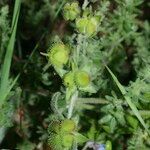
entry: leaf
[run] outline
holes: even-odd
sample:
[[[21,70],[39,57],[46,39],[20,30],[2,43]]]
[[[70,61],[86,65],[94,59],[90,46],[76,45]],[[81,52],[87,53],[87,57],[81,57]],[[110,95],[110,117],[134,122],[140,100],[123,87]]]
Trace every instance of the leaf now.
[[[100,124],[104,124],[110,122],[111,118],[112,120],[112,115],[109,114],[101,118],[99,122]]]
[[[95,139],[96,132],[97,132],[94,122],[93,121],[89,131],[88,130],[87,135],[89,139],[94,141]]]
[[[80,144],[84,143],[88,141],[88,138],[83,135],[79,133],[75,133],[75,137],[78,144]]]
[[[20,10],[21,0],[16,0],[15,3],[13,17],[12,24],[12,28],[11,26],[12,31],[8,44],[5,56],[4,61],[2,68],[1,78],[0,87],[0,104],[1,106],[6,97],[5,94],[8,89],[9,85],[9,75],[11,63],[14,47],[16,34],[17,26],[19,15]]]
[[[4,138],[7,131],[7,128],[3,126],[4,127],[0,127],[0,145],[3,140],[3,138]]]
[[[132,128],[137,129],[138,125],[138,120],[134,117],[130,115],[127,115],[126,118],[129,124]]]
[[[26,140],[22,141],[24,142],[18,144],[17,147],[17,149],[24,150],[28,150],[26,149],[30,150],[34,150],[36,146],[35,143],[31,143],[30,141]]]
[[[149,135],[150,133],[145,123],[138,110],[134,104],[132,102],[130,97],[125,95],[126,94],[126,90],[125,89],[120,83],[116,77],[110,69],[106,66],[106,67],[108,71],[111,75],[113,79],[117,85],[125,99],[132,110],[135,115],[143,126]]]
[[[111,133],[114,133],[115,129],[116,129],[117,123],[116,119],[113,117],[110,122],[110,129]]]
[[[16,0],[15,2],[13,15],[11,27],[11,31],[15,30],[14,29],[15,24],[17,23],[20,9],[21,0]]]
[[[1,99],[5,100],[8,95],[14,86],[17,81],[19,77],[19,75],[16,76],[16,77],[12,82],[9,87],[8,87],[3,95],[3,97],[1,96],[0,95]]]

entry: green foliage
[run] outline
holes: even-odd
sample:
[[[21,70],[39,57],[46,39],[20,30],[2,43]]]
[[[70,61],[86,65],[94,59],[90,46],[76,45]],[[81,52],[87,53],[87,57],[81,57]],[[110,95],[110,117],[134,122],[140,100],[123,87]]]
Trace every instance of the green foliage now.
[[[51,148],[55,150],[83,150],[92,149],[97,150],[102,148],[106,150],[120,150],[124,149],[135,150],[146,150],[150,149],[150,47],[150,26],[147,13],[149,3],[145,0],[77,0],[73,1],[69,0],[45,0],[41,1],[31,0],[17,0],[15,1],[3,0],[0,3],[0,62],[1,66],[0,75],[0,149],[47,149]],[[18,20],[19,16],[19,23],[17,26]]]
[[[9,24],[7,20],[8,10],[8,6],[2,7],[0,17],[1,15],[0,20],[1,22],[0,27],[2,31],[2,33],[1,38],[2,36],[1,43],[2,43],[0,49],[0,60],[3,55],[5,49],[5,52],[6,50],[4,58],[3,63],[1,66],[1,71],[0,69],[1,74],[0,81],[0,113],[1,117],[0,124],[0,130],[4,130],[11,126],[12,124],[12,118],[14,110],[14,106],[13,106],[12,102],[8,102],[8,99],[6,99],[10,96],[11,92],[12,89],[17,79],[17,78],[13,80],[15,81],[10,82],[9,76],[10,74],[10,69],[13,52],[14,48],[15,40],[16,33],[18,20],[20,8],[20,4],[21,4],[20,0],[16,0],[14,7],[12,22],[11,28],[9,28]],[[8,37],[9,33],[11,33],[9,39]],[[0,139],[0,144],[3,139],[4,138]],[[2,137],[5,135],[1,135]],[[6,23],[6,27],[5,25]],[[8,45],[7,43],[8,41]]]
[[[122,85],[121,85],[117,79],[108,67],[107,68],[111,75],[113,79],[117,85],[121,92],[124,96],[125,99],[132,110],[133,112],[139,120],[148,133],[149,135],[149,131],[148,128],[147,128],[145,123],[143,119],[138,111],[138,110],[134,104],[132,102],[130,97],[126,96],[126,92]]]
[[[3,65],[2,66],[1,73],[0,90],[0,107],[2,106],[5,101],[5,98],[6,100],[8,93],[9,95],[10,88],[14,83],[12,82],[10,85],[9,80],[9,76],[10,68],[12,57],[14,47],[16,32],[17,28],[17,24],[19,15],[20,5],[21,4],[20,0],[17,0],[15,4],[13,17],[12,21],[11,30],[11,36],[10,36],[6,52]],[[10,87],[8,87],[9,85]]]
[[[1,117],[0,123],[0,127],[4,127],[2,126],[7,127],[13,126],[12,125],[12,118],[14,111],[13,105],[7,102],[6,101],[5,106],[4,104],[0,111]]]
[[[72,120],[66,119],[62,121],[52,121],[50,125],[49,126],[48,130],[49,134],[48,142],[52,149],[56,150],[63,149],[69,149],[74,145],[72,144],[76,141],[78,143],[82,143],[82,142],[84,143],[87,139],[87,138],[80,134],[76,132],[76,125],[74,121]]]
[[[8,5],[1,7],[0,14],[0,59],[2,62],[2,57],[4,54],[6,47],[6,43],[7,43],[9,39],[9,35],[10,29],[8,18],[8,11],[9,13]],[[1,61],[0,63],[2,63]]]
[[[26,150],[26,149],[33,150],[35,148],[35,144],[34,144],[29,141],[26,140],[24,141],[23,142],[18,144],[17,147],[17,149]]]
[[[83,108],[92,110],[96,113],[102,113],[104,114],[99,116],[99,122],[100,130],[99,132],[95,126],[95,130],[91,130],[88,136],[95,141],[95,135],[97,132],[105,136],[97,136],[97,142],[102,142],[109,138],[116,143],[119,136],[125,135],[126,133],[133,134],[140,125],[140,122],[149,134],[149,126],[140,110],[143,109],[149,109],[144,106],[146,96],[149,92],[149,76],[145,77],[149,69],[149,54],[148,45],[149,41],[145,35],[149,33],[149,24],[145,22],[142,26],[143,30],[146,23],[147,32],[138,30],[141,29],[140,22],[136,17],[141,13],[139,7],[142,3],[142,1],[115,1],[114,4],[115,8],[112,13],[109,13],[113,10],[109,10],[111,5],[109,1],[102,1],[95,11],[93,13],[88,1],[85,1],[81,9],[82,18],[76,18],[74,26],[74,32],[72,36],[68,36],[64,39],[72,48],[69,60],[71,65],[67,64],[63,69],[71,76],[65,78],[66,92],[62,93],[66,95],[63,99],[64,103],[61,107],[65,109],[59,112],[64,116],[69,117],[79,117],[87,114],[82,111]],[[137,52],[133,54],[134,58],[133,61],[129,61],[130,65],[134,65],[135,69],[138,68],[136,75],[136,80],[129,83],[127,87],[121,85],[117,78],[124,76],[129,73],[130,70],[122,70],[129,56],[128,51],[130,49]],[[101,101],[92,101],[91,97],[91,102],[84,100],[80,105],[81,111],[78,107],[74,107],[83,96],[87,96],[91,93],[99,93],[100,97],[104,97],[108,103],[99,107],[101,109],[89,105],[98,103],[101,104]],[[85,80],[77,76],[73,77],[73,72],[77,70],[83,70],[89,73],[89,78],[85,77]],[[86,82],[91,82],[91,85],[87,88],[80,87],[79,81],[83,83],[82,85],[87,85]],[[119,89],[119,91],[115,85],[106,71],[106,67]],[[144,51],[140,56],[138,55],[138,47]],[[141,69],[141,63],[143,59],[146,62]],[[74,95],[75,91],[79,91],[78,95]],[[146,72],[144,73],[140,73],[143,68]],[[80,88],[74,88],[76,83]],[[111,70],[105,66],[110,65]],[[111,134],[115,134],[114,138],[111,137]],[[57,70],[57,68],[55,68],[59,75],[62,77]],[[75,33],[77,28],[79,33]],[[57,108],[61,108],[58,103]],[[108,144],[107,142],[108,147],[113,147]],[[66,106],[69,105],[69,108]],[[141,53],[140,49],[139,53]],[[82,127],[82,120],[81,125]]]

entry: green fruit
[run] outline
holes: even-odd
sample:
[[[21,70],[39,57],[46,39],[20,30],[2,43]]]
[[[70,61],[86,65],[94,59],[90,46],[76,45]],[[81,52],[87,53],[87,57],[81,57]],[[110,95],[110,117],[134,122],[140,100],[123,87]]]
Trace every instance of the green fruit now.
[[[97,31],[98,26],[98,22],[96,18],[94,17],[90,18],[90,19],[87,26],[88,35],[90,36],[95,34]]]
[[[76,21],[76,27],[78,30],[80,32],[84,34],[85,34],[87,30],[88,18],[86,17],[82,18],[78,18]]]
[[[62,139],[60,135],[54,134],[50,134],[48,139],[48,143],[50,147],[54,150],[59,150],[63,148],[62,143]]]
[[[67,119],[63,121],[61,125],[61,131],[64,132],[68,132],[69,133],[75,130],[76,126],[75,122],[72,120]]]
[[[62,143],[64,147],[71,148],[72,145],[74,140],[74,136],[71,134],[67,134],[63,136],[62,139]]]
[[[90,77],[88,73],[84,71],[79,71],[75,73],[75,79],[77,86],[82,87],[82,88],[87,87],[90,83]]]
[[[78,18],[76,21],[76,26],[79,32],[80,32],[88,36],[93,36],[97,31],[99,21],[98,21],[97,17],[85,17],[81,18]]]
[[[112,145],[111,141],[107,141],[105,146],[105,150],[112,150]]]
[[[74,80],[74,73],[72,72],[67,73],[64,77],[64,85],[67,87],[73,87],[75,85]]]
[[[63,9],[63,14],[65,19],[67,20],[71,20],[71,21],[75,19],[79,16],[80,12],[80,8],[78,2],[73,2],[71,3],[66,3]]]
[[[54,121],[52,122],[51,122],[48,128],[48,132],[51,134],[52,133],[59,133],[60,131],[60,125],[61,125],[59,121]]]
[[[57,43],[53,45],[49,53],[48,52],[49,60],[51,63],[53,65],[57,67],[61,67],[67,63],[69,58],[69,48],[65,45],[62,43]]]

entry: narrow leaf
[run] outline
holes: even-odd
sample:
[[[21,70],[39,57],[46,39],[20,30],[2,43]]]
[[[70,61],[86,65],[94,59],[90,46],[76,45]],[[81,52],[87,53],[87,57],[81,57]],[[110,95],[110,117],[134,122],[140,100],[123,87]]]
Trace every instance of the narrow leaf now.
[[[135,115],[143,126],[148,133],[150,134],[148,129],[145,123],[138,110],[134,104],[134,102],[133,104],[130,97],[125,95],[126,94],[126,90],[125,89],[120,83],[116,77],[110,69],[106,66],[106,67],[108,71],[111,75],[116,84],[124,97],[130,107]]]
[[[16,33],[18,20],[19,16],[20,8],[21,0],[16,0],[15,3],[13,16],[12,25],[12,29],[13,27],[12,31],[8,44],[5,56],[4,61],[2,68],[1,76],[0,89],[0,104],[2,104],[5,99],[3,98],[6,96],[4,96],[6,92],[9,85],[9,75],[10,69],[12,58],[14,48]]]

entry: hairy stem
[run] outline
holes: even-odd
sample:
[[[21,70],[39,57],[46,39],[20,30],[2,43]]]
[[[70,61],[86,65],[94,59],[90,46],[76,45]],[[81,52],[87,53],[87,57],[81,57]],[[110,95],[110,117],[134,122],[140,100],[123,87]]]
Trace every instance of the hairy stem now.
[[[68,110],[68,114],[67,118],[70,119],[72,116],[73,110],[78,97],[78,91],[74,92],[74,93],[71,97],[69,106]]]

